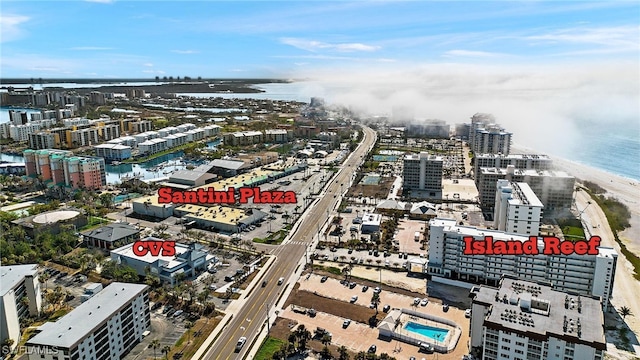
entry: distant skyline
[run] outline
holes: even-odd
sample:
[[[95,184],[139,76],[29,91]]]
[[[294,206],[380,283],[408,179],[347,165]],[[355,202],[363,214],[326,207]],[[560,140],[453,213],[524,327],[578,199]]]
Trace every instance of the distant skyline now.
[[[636,1],[612,2],[522,2],[326,1],[232,1],[114,1],[104,0],[82,1],[3,1],[0,10],[0,77],[5,78],[153,78],[157,76],[223,78],[314,78],[337,72],[402,70],[426,67],[484,67],[488,69],[512,66],[521,68],[592,63],[638,63],[640,40],[640,4]]]

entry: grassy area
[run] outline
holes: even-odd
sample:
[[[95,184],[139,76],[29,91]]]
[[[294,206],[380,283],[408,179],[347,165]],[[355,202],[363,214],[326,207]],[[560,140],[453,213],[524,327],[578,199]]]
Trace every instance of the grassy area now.
[[[88,218],[88,221],[87,225],[83,226],[84,227],[78,229],[78,231],[84,231],[92,228],[99,225],[110,223],[108,219],[97,217],[92,216]]]
[[[284,229],[273,233],[269,236],[265,238],[255,238],[251,241],[258,243],[275,244],[280,244],[286,237],[288,233],[288,230]]]
[[[632,265],[634,269],[634,278],[640,281],[640,257],[630,251],[620,239],[617,232],[623,230],[630,225],[629,224],[630,213],[626,206],[613,198],[604,198],[604,196],[599,196],[586,189],[592,198],[604,212],[606,217],[613,232],[615,240],[619,244],[622,253],[625,257]]]
[[[269,336],[261,346],[256,354],[254,359],[259,360],[268,360],[272,359],[274,353],[278,351],[283,344],[286,344],[283,340]]]
[[[567,240],[576,240],[585,239],[585,236],[584,231],[581,227],[569,226],[565,226],[561,228],[564,235]]]
[[[176,343],[172,348],[168,355],[167,353],[169,359],[173,358],[173,355],[177,353],[182,353],[182,359],[191,359],[195,353],[202,345],[206,339],[220,322],[221,318],[217,317],[212,319],[204,318],[197,320],[193,327],[186,332]],[[193,336],[196,331],[202,332],[197,336]]]

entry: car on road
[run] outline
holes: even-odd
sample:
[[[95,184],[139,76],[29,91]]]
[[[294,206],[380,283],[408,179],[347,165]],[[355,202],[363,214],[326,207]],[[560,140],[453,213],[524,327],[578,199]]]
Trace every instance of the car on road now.
[[[284,277],[280,277],[278,280],[278,283],[276,284],[281,285],[284,283]]]
[[[415,305],[419,305],[421,301],[421,299],[416,297],[417,298],[414,298],[413,304]]]
[[[366,292],[367,291],[369,287],[366,285],[365,284],[362,288],[362,292]]]
[[[449,305],[445,303],[443,305],[443,311],[446,312],[449,310]]]
[[[263,281],[262,283],[262,287],[265,287],[267,285],[267,281]]]
[[[466,309],[465,312],[465,316],[466,318],[470,318],[471,316],[471,309]]]
[[[375,345],[371,345],[368,350],[368,353],[376,353],[377,349],[377,346],[374,344]]]
[[[247,338],[245,337],[241,337],[238,341],[235,348],[235,351],[238,352],[242,349],[245,344],[247,340]]]
[[[327,281],[328,280],[328,276],[323,276],[321,279],[321,283],[323,283]]]
[[[423,298],[420,304],[422,305],[420,306],[426,306],[428,303],[428,298],[424,298],[424,300]]]
[[[351,321],[350,319],[345,319],[343,322],[343,323],[342,327],[345,328],[346,328],[350,325]]]
[[[351,297],[350,302],[353,303],[357,302],[358,298],[359,297],[355,295]]]

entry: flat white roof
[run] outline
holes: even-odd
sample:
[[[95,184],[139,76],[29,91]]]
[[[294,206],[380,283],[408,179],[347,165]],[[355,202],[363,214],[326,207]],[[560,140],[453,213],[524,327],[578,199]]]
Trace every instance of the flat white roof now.
[[[36,274],[38,265],[36,264],[25,264],[27,265],[22,265],[0,266],[0,296],[3,296],[12,289],[19,283],[23,280],[25,276],[31,275],[32,276]]]
[[[40,332],[28,341],[26,345],[35,344],[63,347],[64,348],[70,348],[79,342],[110,318],[123,307],[143,292],[149,286],[145,285],[114,282],[80,305],[75,309],[55,322],[48,322],[39,327]]]
[[[133,253],[133,244],[128,244],[117,249],[112,250],[111,253],[120,256],[130,258],[150,264],[160,260],[161,266],[169,270],[184,263],[184,260],[176,258],[177,256],[190,250],[187,245],[176,243],[175,246],[175,256],[163,256],[161,252],[158,256],[151,255],[150,251],[145,256],[138,256]],[[161,239],[153,238],[153,240],[163,240]]]

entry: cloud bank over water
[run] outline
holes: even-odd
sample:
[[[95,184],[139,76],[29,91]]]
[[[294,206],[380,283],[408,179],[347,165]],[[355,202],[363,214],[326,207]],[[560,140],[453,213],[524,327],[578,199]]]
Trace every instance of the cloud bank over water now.
[[[402,70],[389,70],[384,68],[354,69],[347,71],[324,70],[302,75],[313,80],[304,91],[310,95],[323,97],[330,103],[346,105],[362,114],[371,115],[390,115],[394,107],[410,109],[417,119],[440,119],[452,124],[466,122],[476,112],[492,113],[498,122],[514,134],[514,142],[551,153],[564,154],[581,141],[581,132],[586,127],[619,127],[635,133],[636,137],[640,137],[640,81],[640,70],[637,62],[606,62],[608,63],[545,65],[540,66],[514,65],[503,66],[497,65],[440,64],[409,67]]]

